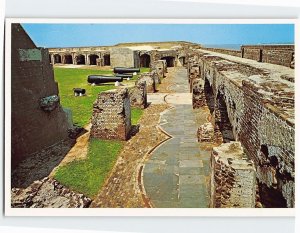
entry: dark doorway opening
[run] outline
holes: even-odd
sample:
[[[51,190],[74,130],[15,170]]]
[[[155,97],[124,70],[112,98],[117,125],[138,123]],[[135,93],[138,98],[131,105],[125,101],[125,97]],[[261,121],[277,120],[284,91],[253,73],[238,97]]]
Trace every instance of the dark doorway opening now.
[[[55,54],[54,57],[54,63],[56,64],[57,63],[61,63],[61,56],[59,54]]]
[[[100,57],[97,55],[93,54],[89,56],[89,60],[90,58],[89,63],[91,65],[96,65],[97,63],[97,59]]]
[[[150,55],[146,54],[144,54],[140,56],[140,67],[145,67],[149,68],[150,66]]]
[[[85,65],[85,56],[83,55],[79,55],[76,57],[76,61],[77,65]]]
[[[213,90],[207,78],[205,78],[204,90],[206,102],[211,114],[213,114],[215,102],[214,104],[214,95]]]
[[[166,60],[167,66],[168,67],[174,67],[175,65],[175,57],[169,56],[165,56],[167,57],[162,57],[161,60]]]
[[[218,92],[217,99],[216,98],[215,117],[215,122],[217,127],[222,135],[223,141],[224,143],[228,142],[233,141],[235,140],[232,128],[232,126],[229,119],[228,114],[226,103],[224,97],[224,96],[222,93]]]
[[[103,56],[103,60],[104,66],[110,66],[111,62],[110,64],[110,55],[108,54]]]
[[[65,55],[64,58],[64,63],[67,64],[73,64],[73,60],[72,55]]]
[[[179,61],[182,66],[185,66],[186,64],[185,60],[187,59],[183,56],[184,57],[179,57]]]

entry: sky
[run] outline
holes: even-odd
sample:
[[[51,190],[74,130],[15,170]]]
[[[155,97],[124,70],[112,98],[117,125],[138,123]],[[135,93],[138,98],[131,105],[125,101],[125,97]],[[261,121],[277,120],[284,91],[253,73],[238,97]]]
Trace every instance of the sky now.
[[[113,45],[118,43],[131,42],[170,41],[187,41],[205,45],[208,44],[216,45],[229,44],[271,44],[294,43],[294,24],[54,24],[37,23],[33,24],[21,24],[38,47],[66,47],[89,46],[96,46]]]

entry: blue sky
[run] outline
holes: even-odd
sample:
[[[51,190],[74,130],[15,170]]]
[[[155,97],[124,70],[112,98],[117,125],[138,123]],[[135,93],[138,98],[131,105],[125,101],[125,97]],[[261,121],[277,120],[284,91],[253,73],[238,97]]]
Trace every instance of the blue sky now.
[[[173,41],[180,40],[204,44],[257,44],[280,43],[294,43],[294,25],[290,24],[190,24],[186,25],[182,24],[42,24],[23,24],[22,25],[38,47],[59,47],[112,45],[123,42],[136,42],[159,41]]]

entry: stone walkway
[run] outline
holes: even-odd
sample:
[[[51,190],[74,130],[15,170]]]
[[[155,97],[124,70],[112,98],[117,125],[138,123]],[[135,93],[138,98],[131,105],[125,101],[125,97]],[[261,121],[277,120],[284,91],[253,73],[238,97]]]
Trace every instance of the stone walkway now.
[[[145,165],[143,172],[143,182],[146,193],[153,207],[164,208],[191,208],[205,208],[209,206],[209,202],[210,162],[210,148],[205,149],[197,140],[197,130],[200,125],[206,123],[209,116],[209,111],[202,110],[193,110],[192,105],[192,96],[189,92],[187,73],[186,69],[182,68],[177,68],[174,74],[173,83],[169,88],[174,92],[164,97],[165,101],[174,107],[161,113],[160,128],[172,137],[154,150]]]

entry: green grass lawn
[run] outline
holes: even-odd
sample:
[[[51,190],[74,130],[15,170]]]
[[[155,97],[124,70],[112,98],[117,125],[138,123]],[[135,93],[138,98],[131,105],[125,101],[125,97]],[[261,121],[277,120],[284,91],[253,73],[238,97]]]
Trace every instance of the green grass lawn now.
[[[78,125],[83,127],[88,123],[92,114],[92,107],[93,103],[96,99],[98,93],[115,88],[114,83],[108,85],[94,86],[88,84],[87,80],[87,76],[93,74],[112,74],[112,71],[93,70],[85,69],[59,68],[55,67],[54,70],[55,78],[58,83],[59,89],[59,93],[61,101],[62,106],[66,108],[70,108],[72,110],[73,118],[73,122]],[[87,96],[83,97],[75,97],[73,93],[73,88],[82,88],[86,89]]]
[[[82,193],[91,198],[94,198],[105,181],[105,180],[115,163],[119,153],[123,146],[122,142],[118,141],[112,141],[92,139],[91,138],[88,149],[88,154],[87,159],[83,160],[77,160],[73,161],[66,165],[58,168],[54,176],[60,182],[75,191]]]
[[[91,198],[94,198],[102,186],[115,163],[119,154],[123,147],[123,142],[120,141],[91,139],[88,146],[88,154],[86,159],[82,160],[76,160],[58,168],[54,176],[58,181],[75,191],[82,193]],[[58,83],[59,89],[59,94],[61,99],[61,103],[63,107],[71,109],[73,114],[73,122],[80,126],[84,126],[88,123],[92,115],[93,103],[96,100],[98,93],[115,88],[114,83],[108,85],[98,86],[92,86],[87,83],[87,76],[93,74],[112,74],[112,71],[107,71],[87,69],[76,69],[55,67],[54,70],[55,74],[55,78]],[[138,108],[131,108],[131,117],[132,125],[136,125],[141,116],[142,116],[143,110]],[[86,89],[87,93],[86,97],[74,97],[72,89],[76,87]],[[141,72],[148,72],[150,68],[141,68]]]
[[[61,101],[62,106],[66,108],[71,108],[73,115],[73,122],[78,125],[82,127],[89,123],[90,118],[92,114],[92,105],[96,98],[98,93],[115,88],[114,83],[98,86],[92,86],[87,83],[87,76],[94,74],[113,74],[113,72],[109,70],[103,70],[81,69],[63,68],[55,67],[54,70],[55,78],[58,83],[59,89],[59,93]],[[87,93],[86,97],[75,97],[73,94],[73,88],[82,88],[86,89]],[[147,72],[151,69],[147,68],[141,68],[141,72]],[[131,80],[135,80],[137,76],[136,76]]]

